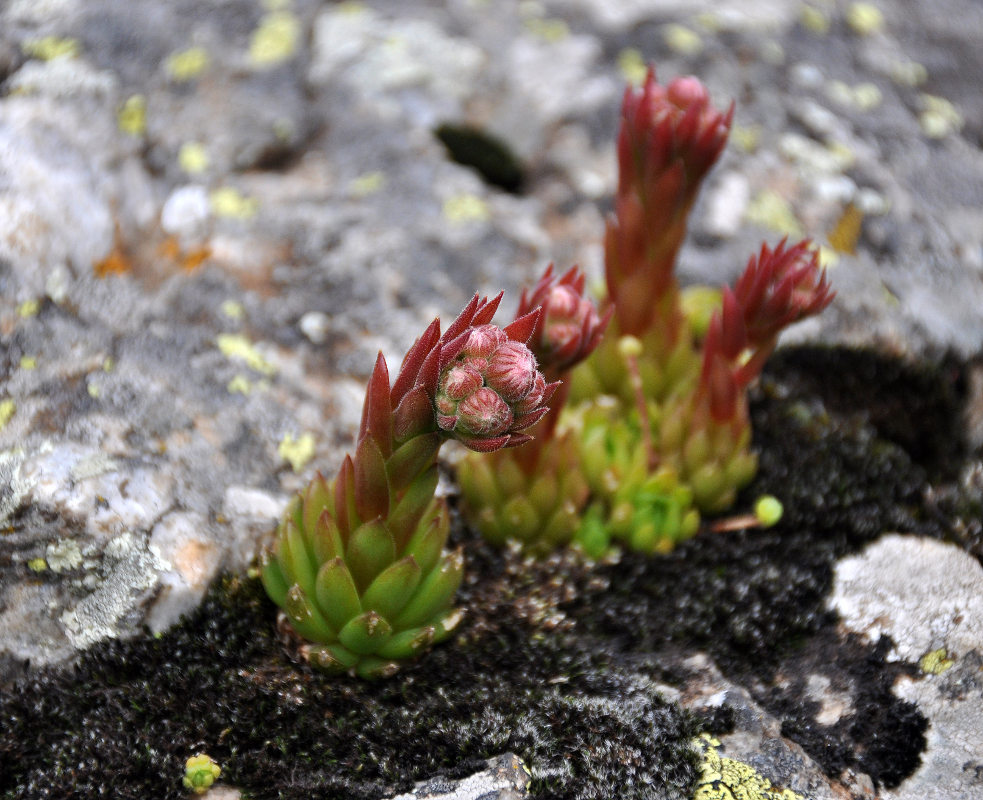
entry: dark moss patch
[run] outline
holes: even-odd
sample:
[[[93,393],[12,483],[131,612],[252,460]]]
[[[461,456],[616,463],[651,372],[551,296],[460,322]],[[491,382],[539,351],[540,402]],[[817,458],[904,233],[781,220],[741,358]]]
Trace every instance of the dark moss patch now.
[[[879,438],[895,443],[934,478],[952,478],[954,468],[965,454],[964,423],[960,410],[965,401],[966,385],[964,366],[951,357],[939,363],[903,360],[870,350],[811,346],[780,350],[769,363],[769,375],[781,374],[784,383],[795,385],[797,393],[815,396],[831,411],[844,418],[858,417],[873,427]]]
[[[246,790],[251,798],[378,798],[408,789],[413,781],[441,773],[457,778],[483,768],[486,758],[509,751],[518,753],[534,768],[533,792],[550,798],[591,798],[619,785],[623,797],[687,798],[696,777],[696,757],[688,744],[698,729],[694,721],[653,692],[640,662],[627,671],[609,663],[600,651],[581,649],[562,632],[548,638],[537,635],[511,611],[522,605],[514,595],[497,594],[493,588],[505,570],[502,556],[474,542],[471,581],[464,595],[482,594],[488,605],[464,631],[467,644],[440,648],[392,680],[374,684],[325,677],[291,661],[273,632],[274,610],[255,581],[228,579],[213,590],[197,614],[166,635],[100,645],[85,655],[73,672],[44,671],[0,698],[0,796],[11,799],[110,795],[122,798],[183,798],[180,782],[186,757],[205,751],[223,767],[223,779]]]
[[[435,129],[434,134],[445,146],[451,158],[456,162],[474,168],[487,183],[513,193],[521,192],[525,180],[524,171],[519,160],[504,141],[474,126],[445,123]]]
[[[914,705],[898,698],[892,690],[895,682],[900,675],[917,676],[919,671],[916,665],[886,660],[893,645],[889,637],[882,637],[873,647],[852,633],[845,640],[833,629],[826,629],[782,665],[783,680],[764,693],[763,702],[782,724],[782,733],[800,744],[829,776],[838,776],[847,768],[869,775],[877,787],[894,788],[919,766],[926,741],[927,722]],[[819,704],[809,698],[808,681],[817,677],[828,680],[831,690],[844,697],[849,709],[839,720],[825,724],[818,720]]]

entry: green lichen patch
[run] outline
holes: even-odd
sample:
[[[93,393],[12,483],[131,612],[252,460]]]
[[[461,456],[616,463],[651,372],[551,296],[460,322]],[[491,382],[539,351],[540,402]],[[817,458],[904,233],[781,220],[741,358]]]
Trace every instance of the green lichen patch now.
[[[700,781],[694,796],[694,800],[804,800],[801,795],[789,789],[779,789],[773,786],[769,780],[761,775],[751,766],[743,762],[721,755],[718,749],[720,742],[704,734],[697,742],[703,753]]]

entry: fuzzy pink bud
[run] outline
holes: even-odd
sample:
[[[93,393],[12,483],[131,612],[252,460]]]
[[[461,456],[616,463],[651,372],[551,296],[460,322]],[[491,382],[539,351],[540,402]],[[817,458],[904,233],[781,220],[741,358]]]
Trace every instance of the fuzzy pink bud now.
[[[508,341],[498,347],[491,356],[485,376],[486,384],[497,392],[507,402],[519,402],[532,390],[537,373],[536,362],[532,353],[524,343],[512,341]]]
[[[491,324],[487,324],[472,328],[462,352],[466,355],[487,358],[502,344],[508,339],[505,333],[501,328]]]
[[[456,341],[463,343],[441,371],[433,398],[438,428],[472,449],[485,452],[519,444],[529,439],[518,432],[536,423],[547,411],[545,404],[556,388],[556,384],[548,384],[538,369],[532,351],[521,341],[511,338],[515,324],[504,330],[490,324],[482,324],[461,331]]]
[[[610,316],[600,317],[594,303],[585,297],[585,276],[576,266],[560,277],[555,276],[551,264],[531,292],[524,290],[516,316],[528,313],[539,305],[543,310],[528,344],[544,371],[555,378],[588,356],[599,342]]]
[[[485,387],[476,391],[458,405],[458,425],[469,433],[482,436],[497,436],[507,431],[513,421],[513,414],[508,404],[492,389]]]

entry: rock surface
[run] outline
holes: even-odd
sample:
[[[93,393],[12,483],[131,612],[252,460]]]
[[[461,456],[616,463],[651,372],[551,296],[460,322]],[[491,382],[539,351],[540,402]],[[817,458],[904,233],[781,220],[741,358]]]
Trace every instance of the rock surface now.
[[[973,0],[920,4],[879,0],[880,17],[848,2],[516,2],[265,3],[131,0],[124,14],[109,0],[12,0],[0,9],[0,366],[0,680],[71,656],[104,638],[165,628],[196,605],[219,570],[245,570],[287,499],[317,468],[332,471],[356,427],[364,379],[379,349],[394,363],[433,315],[452,315],[473,292],[510,292],[552,260],[599,274],[604,205],[614,186],[613,138],[622,83],[650,59],[664,76],[695,72],[719,102],[738,100],[734,141],[704,192],[681,264],[684,279],[718,283],[733,277],[762,238],[809,235],[825,245],[838,298],[828,314],[789,337],[880,345],[897,352],[975,356],[983,349],[983,107],[978,101],[983,11]],[[968,597],[944,564],[973,581],[971,559],[949,548],[890,538],[841,567],[835,605],[851,629],[865,633],[874,618],[908,662],[933,655],[952,668],[897,687],[924,710],[932,725],[924,768],[890,797],[969,797],[980,790],[980,731],[961,716],[978,701],[981,643],[969,604],[957,624],[949,612]],[[522,193],[505,193],[449,158],[432,130],[444,122],[477,126],[503,139],[525,168]],[[914,596],[860,580],[893,553],[902,568],[919,562],[940,573],[916,605],[924,625],[895,616]],[[803,758],[761,717],[768,738],[722,740],[749,764],[779,742],[772,764]],[[806,758],[794,772],[758,771],[806,796],[833,796]],[[693,696],[741,693],[707,676]]]

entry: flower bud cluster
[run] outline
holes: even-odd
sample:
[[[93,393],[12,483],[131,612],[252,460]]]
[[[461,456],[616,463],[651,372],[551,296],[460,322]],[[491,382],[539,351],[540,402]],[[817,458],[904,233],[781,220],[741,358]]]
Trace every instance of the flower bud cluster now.
[[[514,435],[537,423],[549,410],[545,404],[556,388],[556,384],[547,384],[532,352],[523,342],[510,339],[506,331],[491,323],[471,328],[457,355],[442,370],[435,397],[438,427],[471,448],[483,452],[503,446],[523,443]]]

